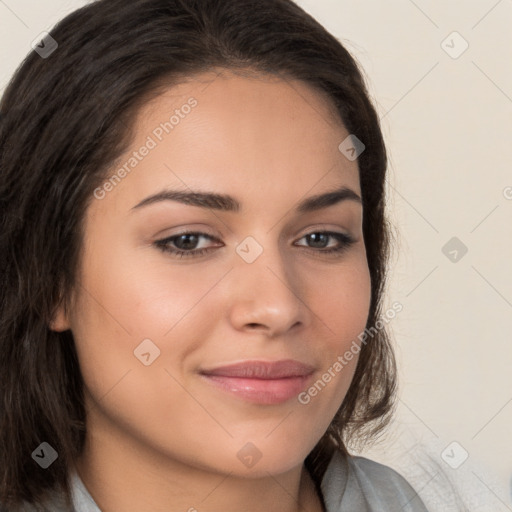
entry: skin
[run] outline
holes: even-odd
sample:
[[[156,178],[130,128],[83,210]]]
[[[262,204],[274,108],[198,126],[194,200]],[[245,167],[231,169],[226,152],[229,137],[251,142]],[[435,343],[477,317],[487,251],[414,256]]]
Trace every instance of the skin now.
[[[361,195],[357,162],[346,159],[337,147],[349,134],[324,96],[303,83],[264,76],[246,77],[225,70],[220,74],[206,73],[186,80],[145,104],[137,117],[132,145],[107,176],[111,176],[147,139],[156,128],[193,96],[198,103],[121,182],[102,199],[93,199],[86,211],[82,260],[71,306],[57,310],[51,326],[55,330],[72,329],[85,385],[88,430],[84,453],[75,463],[80,476],[102,511],[266,511],[323,510],[303,461],[327,428],[343,400],[355,370],[357,355],[306,405],[294,398],[279,404],[255,404],[208,384],[197,371],[240,361],[294,359],[314,365],[315,371],[303,389],[308,389],[347,350],[365,326],[370,303],[371,287],[362,230],[362,205],[356,200],[344,200],[320,210],[301,214],[294,210],[301,200],[345,186]],[[196,190],[231,195],[241,203],[241,211],[228,213],[167,200],[132,209],[141,200],[166,188],[184,191]],[[159,249],[154,242],[184,231],[210,234],[215,240],[203,237],[190,249],[210,247],[210,252],[196,257],[178,258]],[[348,234],[356,241],[339,253],[326,254],[305,235],[324,230]],[[248,263],[234,250],[248,235],[254,238],[264,251],[254,262]],[[133,352],[147,337],[160,349],[160,356],[146,367]],[[262,458],[250,469],[236,455],[249,442],[258,448]],[[326,249],[340,246],[337,238],[324,239]]]

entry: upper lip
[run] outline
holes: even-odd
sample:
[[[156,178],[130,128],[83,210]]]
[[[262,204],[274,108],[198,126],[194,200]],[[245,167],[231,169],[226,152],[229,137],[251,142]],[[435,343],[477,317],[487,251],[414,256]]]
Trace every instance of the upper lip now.
[[[281,360],[272,362],[264,361],[247,361],[203,370],[199,373],[210,376],[220,376],[238,378],[269,379],[274,379],[298,377],[304,377],[310,375],[314,370],[313,366],[294,360]]]

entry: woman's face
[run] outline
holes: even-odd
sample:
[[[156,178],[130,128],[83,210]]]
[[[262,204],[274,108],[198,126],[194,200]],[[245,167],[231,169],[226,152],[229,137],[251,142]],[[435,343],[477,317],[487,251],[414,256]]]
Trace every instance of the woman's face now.
[[[59,310],[52,325],[55,330],[72,329],[86,390],[89,439],[115,444],[128,442],[141,456],[216,471],[251,476],[282,473],[301,463],[323,434],[343,400],[355,370],[357,355],[353,342],[365,328],[371,297],[370,280],[362,231],[362,204],[357,162],[345,157],[338,147],[350,135],[335,118],[324,97],[300,82],[266,78],[245,78],[227,72],[223,75],[203,74],[174,87],[144,106],[137,120],[134,143],[108,175],[86,211],[83,257],[74,301],[68,315]],[[343,357],[351,349],[352,358]]]

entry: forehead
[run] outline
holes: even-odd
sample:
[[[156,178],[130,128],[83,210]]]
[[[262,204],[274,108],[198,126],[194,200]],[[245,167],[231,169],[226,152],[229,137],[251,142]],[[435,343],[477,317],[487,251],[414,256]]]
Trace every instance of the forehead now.
[[[315,116],[318,122],[331,127],[344,127],[332,100],[326,92],[303,81],[281,74],[264,73],[254,70],[235,70],[219,68],[218,69],[183,77],[180,81],[178,77],[174,85],[166,86],[165,82],[161,82],[157,92],[139,111],[139,121],[152,116],[155,110],[173,102],[170,106],[179,108],[180,100],[182,101],[192,94],[200,101],[204,108],[220,108],[227,113],[236,112],[238,118],[242,118],[246,114],[254,114],[271,106],[277,114],[287,114],[284,120],[295,119],[299,116],[306,117]]]
[[[111,195],[121,195],[133,204],[145,194],[154,193],[157,188],[166,187],[217,190],[237,196],[260,193],[270,198],[275,189],[297,199],[308,192],[315,193],[334,186],[345,185],[360,193],[357,161],[348,161],[337,147],[349,135],[333,105],[327,97],[303,82],[270,75],[242,75],[225,70],[220,73],[210,72],[196,75],[165,89],[142,106],[135,120],[133,141],[129,149],[110,171],[111,175],[123,165],[128,172],[121,185]],[[144,147],[143,156],[133,154]]]

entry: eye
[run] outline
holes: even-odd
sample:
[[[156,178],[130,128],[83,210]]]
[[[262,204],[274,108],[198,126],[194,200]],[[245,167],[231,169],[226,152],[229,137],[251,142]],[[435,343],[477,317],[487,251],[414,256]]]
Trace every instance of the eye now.
[[[301,238],[306,240],[309,244],[308,248],[315,250],[315,252],[326,253],[338,253],[347,249],[356,242],[351,236],[344,233],[324,231],[308,233]],[[329,241],[335,240],[335,246],[329,246]]]
[[[212,247],[197,247],[201,240],[204,239],[219,241],[212,236],[201,232],[186,232],[156,241],[155,244],[158,248],[165,252],[180,258],[186,257],[197,256],[204,254],[214,248]]]
[[[217,247],[221,246],[222,242],[207,233],[197,232],[185,232],[154,242],[154,245],[164,252],[172,255],[178,258],[191,257],[197,257],[203,255]],[[327,254],[340,253],[356,242],[355,239],[348,235],[343,233],[327,231],[320,231],[318,232],[313,232],[303,236],[300,240],[305,239],[308,245],[305,249],[322,254]],[[212,246],[205,246],[204,240],[216,241],[216,245]],[[336,242],[332,247],[332,241]],[[303,246],[301,243],[297,246]]]

